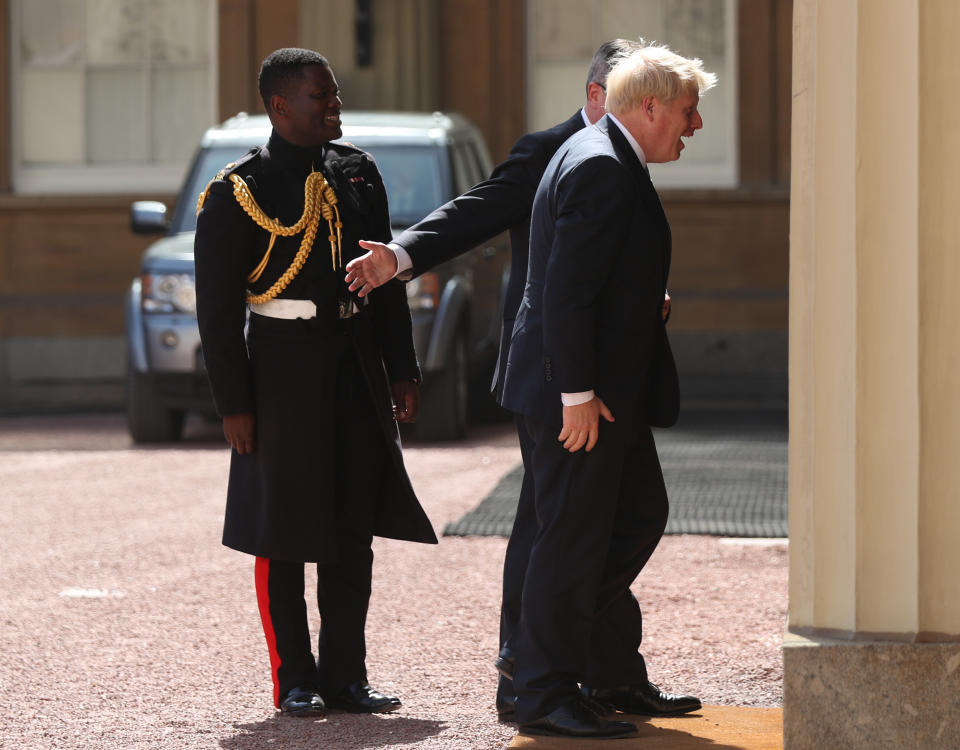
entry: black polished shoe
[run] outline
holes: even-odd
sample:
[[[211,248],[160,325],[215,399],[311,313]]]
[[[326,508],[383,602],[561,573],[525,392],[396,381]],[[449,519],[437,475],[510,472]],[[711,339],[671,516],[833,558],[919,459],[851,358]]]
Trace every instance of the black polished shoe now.
[[[516,696],[512,695],[502,695],[498,694],[495,703],[499,721],[507,723],[516,721],[515,710]]]
[[[612,688],[604,688],[596,689],[584,687],[583,694],[590,699],[609,705],[613,708],[627,714],[654,716],[670,716],[683,714],[698,710],[702,707],[699,699],[693,696],[668,694],[650,681],[642,684]]]
[[[393,711],[401,707],[401,702],[399,698],[382,694],[365,682],[357,682],[346,686],[334,695],[325,697],[327,706],[344,710],[351,713],[381,713]]]
[[[625,721],[610,721],[600,718],[594,713],[581,700],[575,700],[561,706],[545,716],[533,721],[519,724],[520,734],[599,739],[613,739],[631,736],[637,733],[636,725]]]
[[[581,698],[584,706],[598,717],[603,718],[609,714],[615,713],[616,709],[612,705],[583,694]]]
[[[498,721],[502,723],[516,723],[516,718],[515,711],[516,695],[506,695],[498,694],[496,698],[496,708],[498,716]],[[581,698],[582,705],[599,718],[604,718],[607,714],[614,713],[613,707],[608,704],[603,703],[590,698],[584,695]]]
[[[512,681],[514,678],[514,673],[515,661],[512,655],[508,649],[504,648],[500,652],[494,661],[494,666],[501,675],[507,679]]]
[[[327,710],[323,699],[313,686],[301,686],[291,689],[280,703],[280,710],[282,714],[292,716],[322,716]]]

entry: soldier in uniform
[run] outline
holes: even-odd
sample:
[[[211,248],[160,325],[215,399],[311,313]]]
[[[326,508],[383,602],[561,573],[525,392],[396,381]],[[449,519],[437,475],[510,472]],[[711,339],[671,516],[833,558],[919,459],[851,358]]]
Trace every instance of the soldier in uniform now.
[[[333,140],[341,136],[339,89],[328,61],[315,51],[289,48],[275,51],[262,63],[258,86],[273,128],[269,141],[225,168],[210,184],[199,201],[195,251],[198,321],[207,370],[226,439],[232,447],[223,544],[255,556],[256,593],[270,656],[275,706],[286,715],[317,715],[332,707],[359,713],[391,711],[401,702],[370,687],[366,676],[364,627],[371,587],[373,535],[436,544],[436,536],[414,493],[403,463],[396,421],[414,421],[419,403],[420,372],[413,346],[411,320],[403,286],[396,281],[361,299],[346,289],[343,267],[357,252],[360,237],[391,238],[387,198],[379,171],[369,154]],[[304,563],[317,565],[317,601],[321,622],[316,658],[312,653],[304,597]]]

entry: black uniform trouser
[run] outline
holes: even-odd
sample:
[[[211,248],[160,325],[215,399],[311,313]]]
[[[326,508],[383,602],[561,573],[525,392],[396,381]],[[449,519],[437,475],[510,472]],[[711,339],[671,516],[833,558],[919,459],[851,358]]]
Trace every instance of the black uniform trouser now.
[[[524,579],[520,620],[511,642],[516,662],[514,685],[517,695],[517,717],[520,722],[533,721],[578,696],[579,682],[596,688],[638,683],[646,679],[646,667],[638,650],[642,635],[642,619],[639,606],[629,588],[660,540],[666,524],[668,502],[651,429],[640,425],[626,434],[618,424],[601,423],[599,441],[592,451],[567,452],[556,438],[558,430],[529,417],[524,421],[533,444],[530,460],[534,484],[534,514],[536,529]]]
[[[364,631],[370,593],[373,556],[371,547],[376,495],[381,483],[382,474],[390,460],[383,435],[355,355],[348,346],[338,368],[337,399],[331,406],[335,423],[335,477],[317,479],[318,495],[332,482],[336,498],[337,522],[337,556],[334,562],[317,564],[317,604],[321,622],[316,661],[312,655],[304,594],[304,563],[260,558],[256,559],[256,585],[259,608],[270,655],[276,707],[292,687],[315,686],[323,695],[331,695],[349,683],[366,680]]]

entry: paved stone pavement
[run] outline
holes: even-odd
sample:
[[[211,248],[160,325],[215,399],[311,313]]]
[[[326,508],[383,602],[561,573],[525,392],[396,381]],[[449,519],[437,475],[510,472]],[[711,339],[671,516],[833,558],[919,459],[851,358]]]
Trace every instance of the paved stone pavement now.
[[[406,750],[480,750],[505,747],[516,736],[515,726],[497,722],[493,706],[501,569],[506,540],[501,537],[443,537],[436,546],[375,539],[373,594],[367,627],[368,665],[372,684],[403,697],[403,709],[389,716],[359,717],[334,712],[322,720],[290,721],[273,711],[267,654],[254,596],[252,559],[219,545],[229,456],[216,425],[191,420],[184,443],[162,447],[132,446],[119,414],[96,416],[0,418],[0,566],[4,576],[0,600],[0,746],[29,750],[176,750],[206,748],[224,750],[402,748]],[[781,645],[786,611],[786,541],[675,535],[665,537],[632,589],[644,608],[644,654],[654,679],[667,690],[697,693],[706,705],[777,707],[782,695]],[[437,530],[473,509],[519,461],[511,424],[472,429],[467,440],[456,444],[411,443],[404,452],[414,485]],[[319,623],[310,606],[313,632]]]

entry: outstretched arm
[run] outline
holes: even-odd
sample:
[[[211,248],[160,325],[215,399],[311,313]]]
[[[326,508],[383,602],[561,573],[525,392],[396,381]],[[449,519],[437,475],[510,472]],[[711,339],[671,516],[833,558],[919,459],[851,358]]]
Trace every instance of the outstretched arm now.
[[[409,267],[414,277],[439,264],[470,250],[479,244],[520,223],[527,217],[541,176],[551,153],[540,134],[523,136],[514,146],[507,160],[497,166],[489,178],[440,207],[396,238],[395,245],[410,263]],[[369,252],[347,263],[346,282],[362,297],[394,277],[398,270],[398,256],[384,244],[361,241],[360,246]]]

